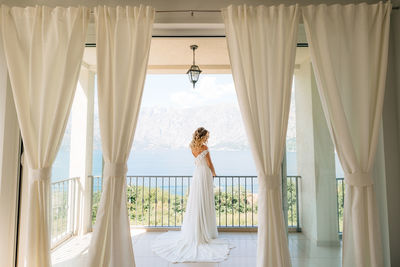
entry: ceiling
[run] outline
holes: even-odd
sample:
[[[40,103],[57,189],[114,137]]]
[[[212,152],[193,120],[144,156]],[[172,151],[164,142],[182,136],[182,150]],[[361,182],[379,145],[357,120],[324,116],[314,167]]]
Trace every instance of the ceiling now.
[[[230,67],[230,63],[225,37],[206,37],[194,38],[186,37],[172,38],[156,37],[152,39],[150,51],[148,67],[148,73],[159,74],[168,74],[186,73],[192,63],[192,51],[189,46],[196,43],[199,47],[196,51],[196,63],[204,73],[211,73],[216,74],[231,73]],[[83,59],[85,66],[95,71],[96,67],[96,47],[86,47]],[[298,47],[296,51],[296,65],[300,64],[309,59],[308,47]]]

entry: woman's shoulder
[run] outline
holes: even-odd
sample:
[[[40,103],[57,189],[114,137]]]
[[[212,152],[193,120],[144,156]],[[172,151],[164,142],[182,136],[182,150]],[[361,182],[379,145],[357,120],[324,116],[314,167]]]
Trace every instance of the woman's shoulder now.
[[[204,144],[201,148],[201,152],[199,154],[203,153],[205,155],[209,154],[208,147],[205,145]]]
[[[192,149],[192,154],[196,157],[205,151],[209,149],[208,148],[206,145],[203,145],[199,148],[201,149],[195,150]]]

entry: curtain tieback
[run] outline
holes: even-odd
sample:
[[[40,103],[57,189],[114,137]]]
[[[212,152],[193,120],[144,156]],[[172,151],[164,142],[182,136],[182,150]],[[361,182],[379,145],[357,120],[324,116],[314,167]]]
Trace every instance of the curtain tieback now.
[[[103,175],[105,177],[122,177],[126,175],[127,171],[127,167],[126,163],[108,163],[106,162],[104,166]]]
[[[373,182],[372,177],[370,172],[364,172],[358,171],[360,172],[349,173],[345,173],[345,180],[344,180],[346,184],[354,186],[364,186],[373,185]]]
[[[42,168],[33,169],[35,168],[29,168],[29,174],[32,180],[35,181],[42,181],[49,180],[51,177],[51,167],[46,167]]]
[[[278,175],[259,175],[259,178],[264,179],[265,183],[266,181],[267,190],[275,190],[280,188],[280,181],[281,177],[278,173]]]

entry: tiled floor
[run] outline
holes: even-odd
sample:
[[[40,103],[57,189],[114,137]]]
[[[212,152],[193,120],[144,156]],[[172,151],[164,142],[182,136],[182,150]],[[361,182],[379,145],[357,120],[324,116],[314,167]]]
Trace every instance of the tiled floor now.
[[[166,267],[170,266],[177,267],[249,267],[256,266],[257,233],[220,233],[220,237],[228,239],[236,246],[231,251],[229,257],[226,261],[219,263],[195,263],[173,264],[166,261],[154,254],[151,250],[151,241],[158,235],[163,233],[157,232],[148,232],[132,229],[133,241],[136,265],[136,267]],[[302,234],[291,233],[289,236],[289,246],[291,257],[293,267],[336,267],[341,266],[341,251],[340,247],[318,247],[309,240]],[[65,267],[69,266],[80,267],[84,267],[91,235],[89,234],[82,237],[76,237],[69,240],[61,246],[55,249],[52,254],[53,267]]]

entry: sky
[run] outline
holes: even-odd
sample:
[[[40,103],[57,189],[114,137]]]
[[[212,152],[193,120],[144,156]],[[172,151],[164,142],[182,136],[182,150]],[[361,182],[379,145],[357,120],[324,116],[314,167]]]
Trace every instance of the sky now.
[[[142,101],[142,107],[150,108],[155,107],[189,108],[202,107],[209,105],[228,104],[232,104],[237,105],[237,99],[233,81],[231,74],[202,74],[194,90],[186,74],[147,74]],[[59,153],[53,167],[53,176],[63,178],[67,177],[69,167],[70,125],[69,121],[66,134],[64,137]],[[101,163],[101,149],[98,116],[97,88],[96,88],[95,97],[95,120],[94,124],[95,140],[94,149],[96,152],[93,159],[93,166],[95,166],[97,161]],[[288,138],[295,138],[295,114],[294,93],[292,96],[292,104],[289,121]],[[337,163],[340,174],[342,171],[340,165]],[[290,127],[294,129],[290,132]],[[97,81],[94,85],[97,87]]]
[[[200,79],[196,84],[196,88],[193,88],[186,74],[148,74],[146,80],[142,100],[142,107],[153,107],[157,106],[162,107],[189,108],[193,107],[220,104],[237,104],[237,100],[233,80],[231,74],[206,74],[200,75]]]
[[[194,89],[186,74],[148,74],[146,78],[141,105],[142,108],[151,108],[156,107],[182,109],[185,108],[192,108],[218,105],[223,104],[238,105],[233,79],[231,74],[202,74]],[[97,161],[101,162],[101,149],[99,128],[98,121],[98,112],[97,89],[96,87],[95,100],[95,126],[94,124],[95,139],[94,150],[99,151],[98,155],[93,157],[93,166]],[[68,164],[69,156],[69,138],[64,138],[62,148],[66,154],[56,162],[63,166]],[[289,128],[294,128],[292,131],[288,131],[288,138],[295,137],[295,114],[293,102],[291,110],[291,115],[289,121]],[[294,101],[294,96],[291,100]],[[95,84],[97,88],[97,81]]]

